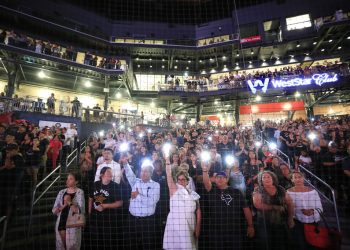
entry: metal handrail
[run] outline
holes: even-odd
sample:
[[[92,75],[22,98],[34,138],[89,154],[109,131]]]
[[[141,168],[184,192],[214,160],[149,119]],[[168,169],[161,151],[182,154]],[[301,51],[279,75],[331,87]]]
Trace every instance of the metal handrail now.
[[[316,190],[329,202],[334,206],[335,214],[337,223],[337,227],[340,232],[341,229],[339,219],[338,210],[336,201],[335,192],[333,188],[327,183],[323,180],[301,165],[299,165],[299,169],[301,169],[306,172],[321,183],[327,188],[331,191],[332,196],[332,200],[331,200],[327,197],[315,187],[312,183],[307,180],[305,181]]]
[[[29,238],[29,235],[32,223],[34,207],[39,201],[47,192],[61,177],[61,164],[60,164],[52,171],[41,181],[36,185],[33,191],[31,203],[30,212],[29,223],[27,233]],[[59,174],[50,184],[40,195],[39,197],[35,199],[35,196],[38,189],[44,182],[56,172],[60,169]],[[67,170],[68,168],[73,162],[73,161],[77,159],[78,151],[77,147],[71,154],[67,156],[66,160],[72,156],[74,153],[75,155],[72,160],[68,163],[66,165]],[[81,144],[86,144],[86,141],[85,141]]]
[[[279,156],[280,160],[281,160],[285,163],[288,164],[289,169],[291,169],[291,166],[289,156],[287,155],[279,149],[278,148],[274,149],[279,152],[278,153],[286,157],[287,161],[287,162],[280,157]],[[270,142],[268,142],[268,141],[264,139],[264,141],[268,146]]]
[[[29,237],[30,228],[31,230],[32,219],[33,215],[34,205],[36,205],[41,198],[51,187],[61,177],[60,174],[56,177],[54,181],[52,181],[50,185],[44,190],[40,196],[36,199],[35,198],[36,193],[39,187],[50,177],[57,171],[61,169],[61,164],[60,164],[52,171],[41,181],[36,185],[33,191],[32,196],[30,211],[29,223],[28,227],[28,231],[27,232]]]
[[[8,217],[4,216],[0,218],[0,224],[3,223],[3,229],[2,234],[0,238],[0,250],[3,250],[5,245],[5,239],[7,231],[7,218]]]

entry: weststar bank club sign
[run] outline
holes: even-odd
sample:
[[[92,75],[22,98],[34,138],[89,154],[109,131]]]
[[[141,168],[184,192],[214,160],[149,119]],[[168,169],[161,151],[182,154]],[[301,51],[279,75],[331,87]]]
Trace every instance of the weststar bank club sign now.
[[[338,81],[338,74],[331,75],[327,73],[323,73],[321,74],[314,74],[309,78],[297,78],[299,77],[284,79],[273,79],[267,78],[251,80],[248,80],[247,83],[252,93],[255,94],[259,90],[265,93],[270,89],[280,89],[292,87],[304,86],[313,85],[321,86],[325,83],[333,83]]]

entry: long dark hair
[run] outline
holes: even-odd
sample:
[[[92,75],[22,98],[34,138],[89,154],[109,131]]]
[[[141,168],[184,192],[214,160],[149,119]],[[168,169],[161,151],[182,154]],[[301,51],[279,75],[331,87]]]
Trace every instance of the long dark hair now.
[[[102,182],[102,174],[103,176],[106,172],[106,171],[110,169],[111,171],[111,168],[109,167],[103,167],[100,172],[100,179]]]

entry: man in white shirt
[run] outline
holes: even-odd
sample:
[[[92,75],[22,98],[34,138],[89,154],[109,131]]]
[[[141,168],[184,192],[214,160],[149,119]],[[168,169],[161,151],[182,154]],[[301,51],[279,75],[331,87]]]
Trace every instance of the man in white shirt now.
[[[156,221],[154,215],[157,203],[160,197],[160,187],[159,183],[153,181],[151,178],[153,174],[154,167],[150,161],[144,162],[141,166],[141,171],[140,178],[137,178],[127,162],[126,157],[121,158],[125,171],[125,173],[132,190],[129,209],[130,215],[129,221],[130,223],[130,246],[134,249],[158,249],[161,245],[161,241],[159,237],[155,237],[156,227]]]
[[[65,136],[67,141],[69,141],[70,147],[73,148],[74,148],[74,138],[78,136],[77,129],[76,131],[75,126],[72,122],[70,125],[70,128],[68,128],[66,133]]]
[[[108,149],[104,149],[103,154],[104,162],[98,166],[97,170],[96,171],[94,182],[96,182],[100,180],[100,172],[103,167],[108,167],[112,169],[112,181],[116,182],[116,183],[120,184],[122,173],[120,164],[114,161],[113,160],[113,152],[112,150],[107,148]]]

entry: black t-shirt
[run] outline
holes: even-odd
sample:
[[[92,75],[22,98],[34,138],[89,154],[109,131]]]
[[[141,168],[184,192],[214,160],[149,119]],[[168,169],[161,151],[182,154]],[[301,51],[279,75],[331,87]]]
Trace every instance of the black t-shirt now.
[[[342,160],[342,168],[343,170],[347,170],[350,171],[350,156],[347,157]]]
[[[98,181],[93,184],[93,188],[91,190],[91,194],[90,192],[89,197],[93,199],[93,204],[92,213],[95,215],[100,216],[107,219],[111,216],[115,216],[116,214],[116,210],[114,209],[106,209],[101,212],[98,211],[94,208],[102,204],[110,204],[115,202],[116,201],[122,200],[122,197],[120,185],[112,181],[107,185],[103,185],[101,181]]]
[[[218,153],[222,156],[223,159],[226,155],[232,154],[233,150],[233,146],[232,143],[229,143],[225,144],[221,143],[217,145],[217,149]]]
[[[41,140],[40,139],[39,147],[40,151],[40,155],[44,155],[45,153],[46,148],[49,144],[49,140],[45,138]]]
[[[208,205],[208,216],[210,224],[210,233],[217,235],[236,235],[245,231],[241,228],[245,225],[245,219],[243,209],[244,208],[248,207],[244,197],[242,193],[237,189],[231,187],[227,187],[226,189],[222,190],[213,185],[211,191],[207,193]]]

